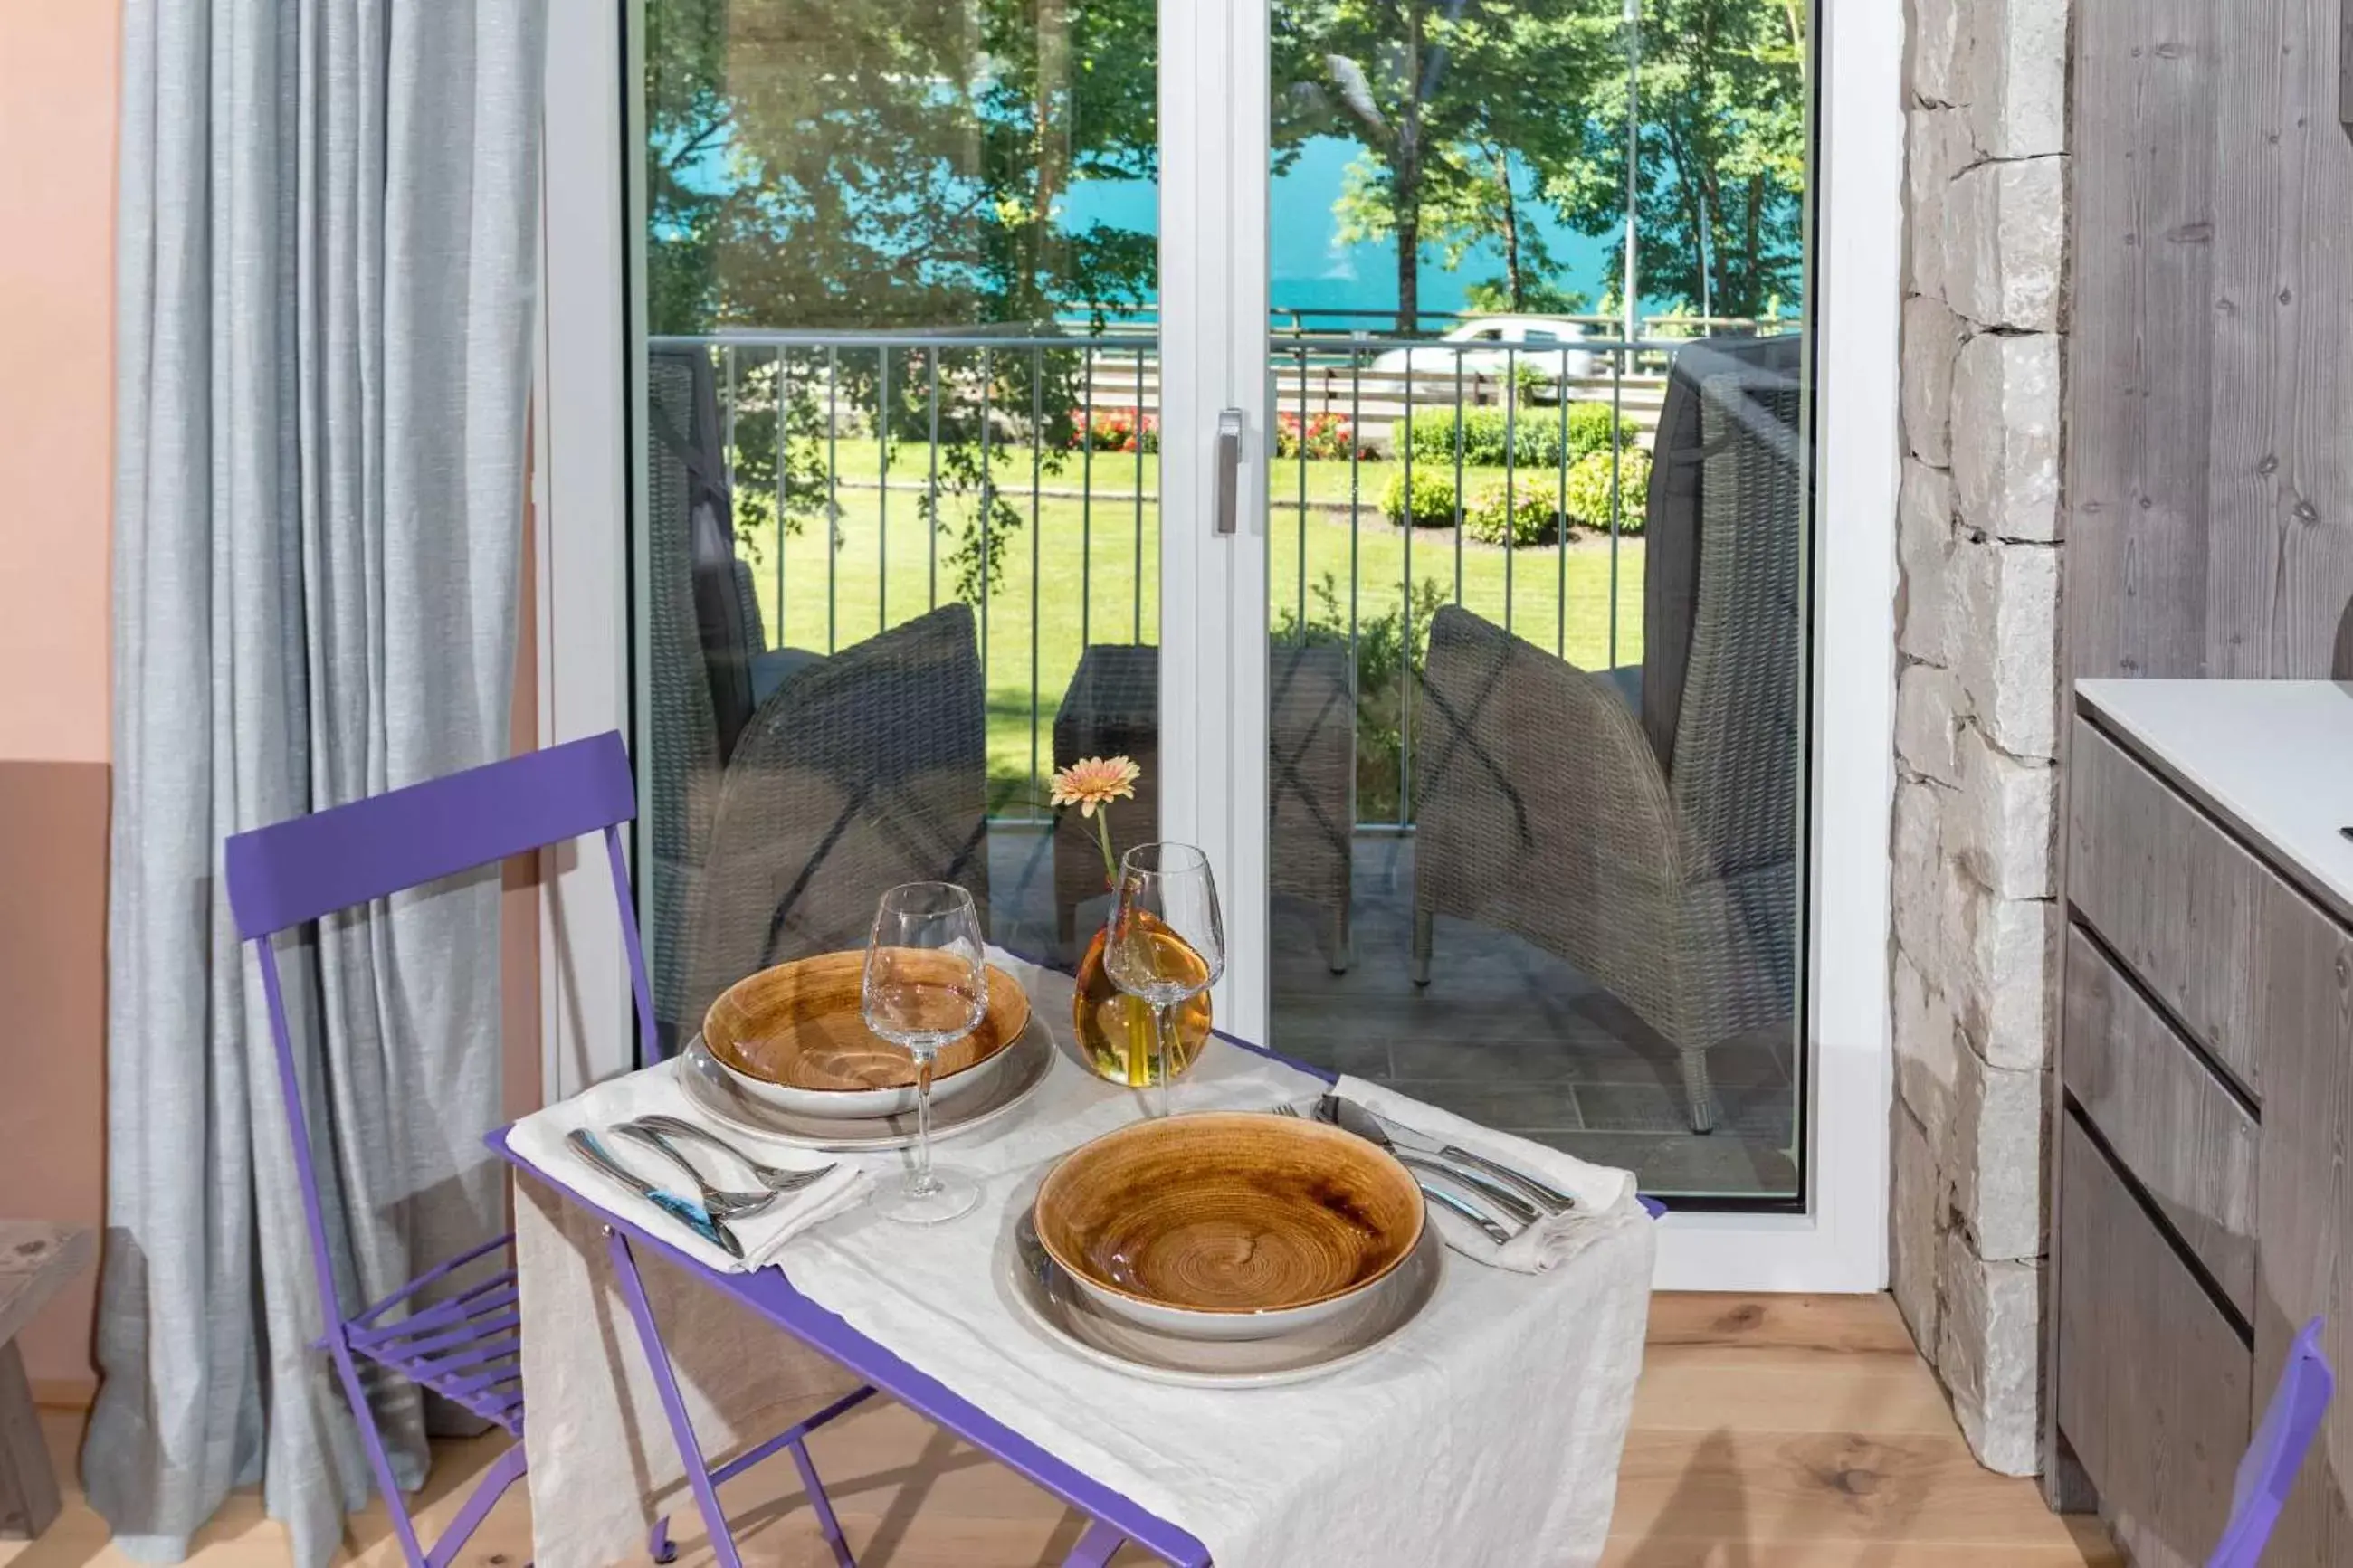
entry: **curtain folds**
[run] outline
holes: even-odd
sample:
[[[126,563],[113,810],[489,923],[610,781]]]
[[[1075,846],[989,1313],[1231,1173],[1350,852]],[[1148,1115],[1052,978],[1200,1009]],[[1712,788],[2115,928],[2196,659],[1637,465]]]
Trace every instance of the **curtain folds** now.
[[[512,677],[534,285],[543,0],[127,0],[120,161],[114,545],[114,790],[109,921],[109,1219],[97,1348],[104,1377],[81,1461],[89,1496],[136,1556],[176,1559],[231,1485],[257,1481],[292,1534],[298,1568],[324,1565],[370,1484],[354,1426],[314,1341],[325,1330],[255,970],[234,939],[217,876],[226,835],[502,755]],[[353,1310],[502,1224],[502,1190],[479,1141],[501,1112],[497,880],[492,873],[336,918],[283,956],[345,1309]],[[425,1417],[413,1390],[385,1389],[377,1410],[407,1479],[422,1475]]]

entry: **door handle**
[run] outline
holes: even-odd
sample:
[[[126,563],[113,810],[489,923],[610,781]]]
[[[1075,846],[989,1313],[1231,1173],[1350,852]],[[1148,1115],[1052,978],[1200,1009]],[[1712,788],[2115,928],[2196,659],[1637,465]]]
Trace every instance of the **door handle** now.
[[[1231,535],[1238,531],[1239,477],[1244,415],[1240,408],[1229,408],[1219,411],[1217,423],[1216,461],[1217,465],[1215,510],[1212,531],[1219,535]]]

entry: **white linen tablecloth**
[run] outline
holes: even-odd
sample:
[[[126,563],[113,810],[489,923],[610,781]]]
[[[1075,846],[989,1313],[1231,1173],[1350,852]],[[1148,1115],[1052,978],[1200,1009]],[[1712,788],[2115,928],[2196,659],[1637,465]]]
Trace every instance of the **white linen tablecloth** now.
[[[1296,1386],[1227,1393],[1158,1385],[1092,1365],[1047,1339],[1007,1297],[997,1252],[1011,1225],[1008,1199],[1029,1173],[1072,1146],[1142,1115],[1138,1096],[1094,1079],[1065,1054],[1029,1102],[987,1130],[939,1145],[939,1160],[983,1181],[980,1208],[942,1226],[902,1226],[860,1206],[795,1237],[777,1258],[798,1290],[1013,1430],[1203,1541],[1221,1568],[1421,1568],[1492,1563],[1561,1568],[1595,1562],[1607,1532],[1645,1333],[1654,1230],[1630,1192],[1560,1268],[1523,1274],[1450,1257],[1439,1295],[1384,1352],[1330,1377]],[[518,1258],[535,1559],[545,1568],[596,1568],[643,1553],[643,1531],[656,1514],[689,1508],[674,1448],[593,1218],[543,1184],[517,1182]],[[641,1268],[707,1455],[768,1437],[856,1384],[834,1363],[639,1248]],[[1250,1109],[1310,1099],[1326,1086],[1296,1069],[1221,1044],[1176,1086],[1176,1110]],[[1025,981],[1041,1016],[1068,1044],[1070,980],[994,953]],[[900,1156],[871,1160],[880,1181],[896,1180]]]

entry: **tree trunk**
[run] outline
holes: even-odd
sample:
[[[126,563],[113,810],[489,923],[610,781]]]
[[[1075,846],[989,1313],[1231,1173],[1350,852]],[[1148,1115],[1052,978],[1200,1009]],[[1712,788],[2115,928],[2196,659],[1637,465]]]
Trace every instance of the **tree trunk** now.
[[[1394,221],[1398,250],[1398,328],[1409,336],[1419,331],[1419,256],[1422,174],[1421,133],[1424,16],[1420,4],[1408,4],[1406,45],[1402,75],[1404,84],[1392,162]]]
[[[1507,150],[1491,150],[1501,193],[1501,216],[1507,296],[1510,309],[1516,313],[1525,310],[1525,290],[1515,200]]]

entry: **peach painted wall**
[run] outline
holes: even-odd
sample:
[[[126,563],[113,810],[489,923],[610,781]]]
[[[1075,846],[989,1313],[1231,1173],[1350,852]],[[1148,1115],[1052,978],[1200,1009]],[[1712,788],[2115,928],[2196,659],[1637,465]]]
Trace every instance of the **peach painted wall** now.
[[[7,0],[0,8],[0,1214],[101,1223],[103,1166],[104,913],[109,785],[109,575],[111,460],[112,296],[120,6],[106,0]],[[86,1277],[49,1305],[21,1339],[28,1373],[45,1397],[78,1398],[92,1383],[88,1351],[93,1281]]]

